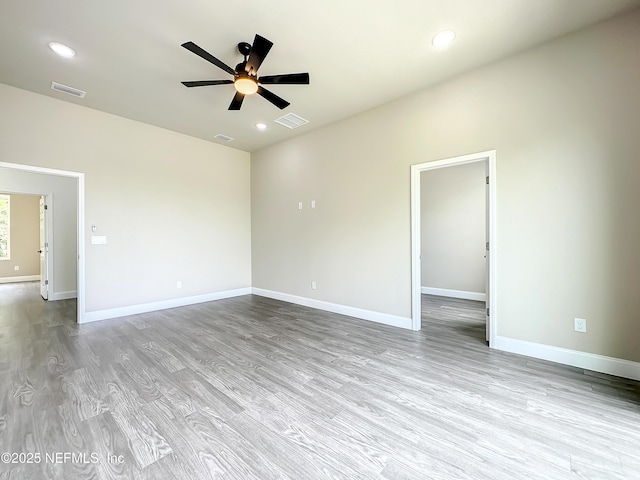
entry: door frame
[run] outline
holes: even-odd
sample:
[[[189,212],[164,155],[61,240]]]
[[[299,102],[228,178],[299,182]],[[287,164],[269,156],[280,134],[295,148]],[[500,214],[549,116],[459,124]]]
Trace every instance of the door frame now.
[[[19,164],[4,162],[0,162],[0,167],[34,173],[56,176],[72,177],[77,179],[77,284],[77,323],[82,323],[85,315],[85,247],[84,229],[85,207],[85,192],[84,173]],[[48,231],[53,230],[50,224]]]
[[[489,226],[489,289],[488,304],[490,308],[489,335],[489,348],[495,348],[496,342],[498,318],[496,280],[497,249],[496,208],[496,150],[491,150],[482,152],[411,165],[411,269],[412,313],[412,330],[421,330],[421,211],[420,204],[421,194],[420,190],[421,186],[420,177],[422,172],[430,170],[477,162],[487,162],[489,173],[489,201],[487,207]]]

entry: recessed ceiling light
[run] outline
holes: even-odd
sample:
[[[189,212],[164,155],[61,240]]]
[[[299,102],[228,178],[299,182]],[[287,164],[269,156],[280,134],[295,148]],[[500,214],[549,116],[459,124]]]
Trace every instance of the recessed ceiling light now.
[[[432,42],[433,46],[437,49],[444,49],[450,46],[454,41],[456,37],[455,32],[451,31],[441,31],[433,37]]]
[[[48,44],[50,49],[60,56],[67,58],[71,58],[77,55],[75,51],[69,47],[60,43],[55,42],[51,42]]]
[[[263,131],[267,129],[268,128],[267,124],[263,123],[258,123],[255,125],[257,129]]]

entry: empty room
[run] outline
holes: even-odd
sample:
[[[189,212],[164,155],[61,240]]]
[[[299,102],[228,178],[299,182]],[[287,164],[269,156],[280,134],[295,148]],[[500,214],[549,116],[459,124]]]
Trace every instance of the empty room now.
[[[640,0],[426,0],[221,2],[10,0],[0,5],[0,277],[0,479],[640,479],[640,135]]]

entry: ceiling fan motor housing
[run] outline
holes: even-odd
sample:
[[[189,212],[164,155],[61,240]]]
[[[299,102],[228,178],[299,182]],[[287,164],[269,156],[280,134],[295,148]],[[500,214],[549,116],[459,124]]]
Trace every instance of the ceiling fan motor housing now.
[[[245,68],[246,66],[246,62],[242,62],[238,64],[237,64],[235,68],[235,76],[237,77],[243,74],[246,74]]]

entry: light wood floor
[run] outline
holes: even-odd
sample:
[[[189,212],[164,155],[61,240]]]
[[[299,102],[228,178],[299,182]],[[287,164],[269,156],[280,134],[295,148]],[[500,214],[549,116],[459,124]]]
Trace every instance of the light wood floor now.
[[[423,296],[423,332],[411,332],[254,296],[249,296],[79,326],[75,324],[75,301],[44,302],[39,298],[37,284],[0,285],[0,452],[14,452],[15,463],[0,463],[0,479],[285,479],[308,480],[330,478],[363,479],[640,479],[640,387],[635,382],[490,350],[484,341],[482,303]]]

